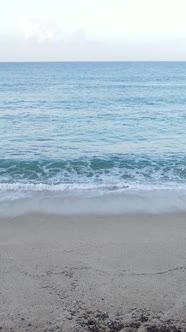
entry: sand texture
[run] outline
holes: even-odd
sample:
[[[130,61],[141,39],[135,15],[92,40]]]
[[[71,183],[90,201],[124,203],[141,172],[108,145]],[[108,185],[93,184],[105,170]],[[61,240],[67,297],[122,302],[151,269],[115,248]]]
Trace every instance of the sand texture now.
[[[107,332],[116,331],[128,332],[133,331],[147,331],[151,332],[162,331],[184,331],[186,327],[186,214],[138,215],[132,215],[114,216],[64,216],[26,215],[18,218],[0,219],[0,331],[13,331],[17,332],[28,331],[103,331]]]

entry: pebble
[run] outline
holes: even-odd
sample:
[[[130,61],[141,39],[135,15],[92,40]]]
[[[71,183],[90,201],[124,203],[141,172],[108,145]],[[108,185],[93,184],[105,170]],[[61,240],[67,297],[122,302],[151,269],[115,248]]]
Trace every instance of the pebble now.
[[[138,328],[137,332],[147,332],[147,330],[143,324]]]
[[[112,332],[112,330],[108,327],[107,326],[104,330],[104,332]]]
[[[134,330],[132,328],[128,327],[124,327],[121,331],[120,329],[120,332],[133,332]]]

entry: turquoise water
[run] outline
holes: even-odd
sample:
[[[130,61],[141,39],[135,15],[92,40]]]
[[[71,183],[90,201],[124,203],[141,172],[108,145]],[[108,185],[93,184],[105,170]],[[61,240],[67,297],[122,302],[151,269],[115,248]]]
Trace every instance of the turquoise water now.
[[[180,193],[184,197],[186,189],[186,62],[124,62],[86,63],[0,63],[0,201],[4,202],[9,200],[37,196],[38,192],[44,194],[57,193],[59,200],[69,195],[76,196],[80,195],[84,197],[106,195],[110,193],[123,193],[123,197],[135,190],[143,196],[145,191],[169,190]]]

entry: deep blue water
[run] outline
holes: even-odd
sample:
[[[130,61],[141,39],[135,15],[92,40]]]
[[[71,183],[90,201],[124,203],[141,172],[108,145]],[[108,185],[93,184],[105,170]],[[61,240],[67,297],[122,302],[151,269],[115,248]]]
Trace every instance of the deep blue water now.
[[[30,191],[55,190],[60,191],[95,190],[102,191],[152,188],[186,188],[186,62],[104,62],[83,63],[0,63],[0,191],[4,196],[7,191]]]

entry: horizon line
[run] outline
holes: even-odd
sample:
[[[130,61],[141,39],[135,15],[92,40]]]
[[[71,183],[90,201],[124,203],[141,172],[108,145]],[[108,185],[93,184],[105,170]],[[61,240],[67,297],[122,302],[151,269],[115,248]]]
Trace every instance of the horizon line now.
[[[5,63],[101,63],[99,62],[106,63],[117,63],[115,62],[121,63],[125,62],[126,63],[130,62],[132,63],[139,62],[137,63],[152,62],[182,62],[180,63],[186,62],[186,60],[56,60],[58,61],[52,60],[36,60],[30,61],[32,60],[25,61],[21,61],[17,60],[19,61],[0,61],[0,64]]]

